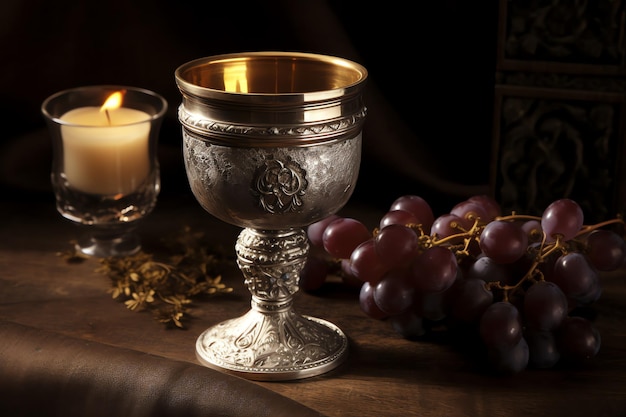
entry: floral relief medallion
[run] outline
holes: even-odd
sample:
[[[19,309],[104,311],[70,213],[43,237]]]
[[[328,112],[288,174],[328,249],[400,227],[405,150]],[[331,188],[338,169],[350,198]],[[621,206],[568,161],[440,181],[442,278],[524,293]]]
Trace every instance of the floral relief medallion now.
[[[294,161],[288,156],[283,159],[276,159],[271,154],[257,170],[253,180],[252,189],[253,193],[258,196],[259,204],[266,212],[278,214],[288,212],[299,212],[303,204],[302,198],[305,194],[308,184],[306,177],[306,172],[298,163]]]

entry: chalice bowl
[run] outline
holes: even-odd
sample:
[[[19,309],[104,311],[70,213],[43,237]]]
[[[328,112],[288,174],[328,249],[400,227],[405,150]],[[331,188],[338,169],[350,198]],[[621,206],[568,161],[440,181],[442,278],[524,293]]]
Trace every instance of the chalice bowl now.
[[[223,221],[242,228],[235,245],[238,265],[251,296],[251,308],[246,314],[217,324],[203,331],[196,342],[196,355],[203,365],[255,380],[291,380],[315,376],[333,370],[347,358],[348,338],[338,327],[327,321],[298,313],[293,305],[294,294],[298,291],[299,277],[308,257],[309,245],[305,227],[339,211],[348,201],[356,184],[361,160],[362,127],[366,116],[363,95],[367,72],[363,66],[342,58],[316,54],[293,52],[250,52],[207,57],[188,62],[176,69],[175,78],[183,99],[177,115],[182,126],[183,154],[188,181],[195,198],[206,211]]]

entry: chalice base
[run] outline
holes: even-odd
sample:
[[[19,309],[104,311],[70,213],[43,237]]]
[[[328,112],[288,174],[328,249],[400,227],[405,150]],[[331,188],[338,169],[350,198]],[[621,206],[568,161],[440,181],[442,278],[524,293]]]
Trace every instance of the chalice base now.
[[[205,330],[199,337],[196,344],[196,354],[199,361],[206,366],[250,379],[270,381],[302,379],[323,374],[339,366],[347,358],[348,340],[344,333],[332,323],[316,318],[297,314],[292,308],[285,311],[267,313],[258,311],[253,308],[247,313],[237,318],[227,320]]]

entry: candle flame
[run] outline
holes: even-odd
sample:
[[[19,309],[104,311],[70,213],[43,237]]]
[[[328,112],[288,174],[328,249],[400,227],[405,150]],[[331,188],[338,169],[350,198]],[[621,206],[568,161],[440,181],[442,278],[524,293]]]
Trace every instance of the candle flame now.
[[[224,67],[224,81],[225,91],[230,92],[237,92],[248,93],[248,87],[246,74],[247,68],[246,64],[247,63],[243,62]]]
[[[101,112],[105,112],[109,110],[113,110],[121,107],[123,98],[125,91],[116,91],[109,96],[101,107],[100,110]]]

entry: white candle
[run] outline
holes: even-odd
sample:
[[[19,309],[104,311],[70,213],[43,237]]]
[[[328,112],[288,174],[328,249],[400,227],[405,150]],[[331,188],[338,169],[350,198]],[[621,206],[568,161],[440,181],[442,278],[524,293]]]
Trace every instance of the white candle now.
[[[78,190],[88,193],[104,195],[126,195],[137,189],[149,174],[150,169],[149,148],[150,116],[143,111],[122,107],[108,111],[108,115],[98,107],[82,107],[68,111],[59,119],[70,124],[61,126],[61,132],[63,140],[64,170],[69,185]]]

